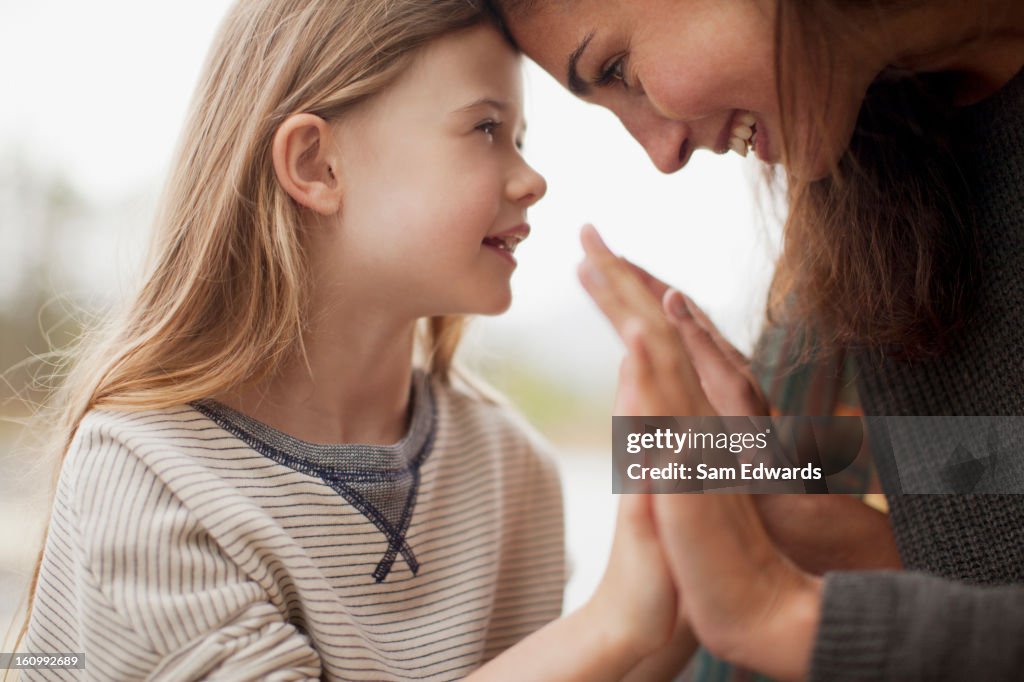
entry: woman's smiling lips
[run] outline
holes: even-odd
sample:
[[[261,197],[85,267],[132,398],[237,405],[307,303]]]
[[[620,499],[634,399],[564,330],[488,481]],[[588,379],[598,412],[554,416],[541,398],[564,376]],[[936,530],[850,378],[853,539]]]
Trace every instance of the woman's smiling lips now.
[[[513,254],[519,243],[526,239],[530,232],[530,226],[525,223],[513,227],[487,236],[483,240],[483,245],[494,251],[513,265],[517,264]]]

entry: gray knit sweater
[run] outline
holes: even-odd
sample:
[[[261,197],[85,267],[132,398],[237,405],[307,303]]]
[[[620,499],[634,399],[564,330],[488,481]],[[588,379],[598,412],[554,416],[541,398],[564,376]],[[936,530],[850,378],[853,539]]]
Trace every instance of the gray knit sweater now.
[[[1024,680],[1024,495],[899,495],[901,481],[884,471],[880,473],[889,499],[895,536],[906,571],[833,573],[826,575],[821,623],[814,648],[810,678],[815,681],[918,680]],[[991,97],[963,111],[958,161],[967,179],[973,212],[979,229],[983,267],[977,304],[968,323],[941,357],[925,362],[909,363],[888,359],[880,364],[866,356],[856,358],[861,369],[859,387],[865,412],[870,415],[1024,415],[1024,70]],[[935,457],[940,450],[923,437],[920,458]],[[1007,465],[1017,478],[1024,467],[1024,454]]]

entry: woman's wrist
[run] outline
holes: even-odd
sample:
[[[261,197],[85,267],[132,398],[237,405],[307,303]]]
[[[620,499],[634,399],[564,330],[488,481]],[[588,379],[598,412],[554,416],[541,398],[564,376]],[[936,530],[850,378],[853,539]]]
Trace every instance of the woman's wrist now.
[[[747,632],[742,636],[749,645],[739,649],[745,652],[737,663],[763,673],[778,680],[795,681],[806,679],[820,620],[823,588],[822,578],[794,570],[786,587],[780,590],[778,603],[772,611],[768,621],[758,632]]]

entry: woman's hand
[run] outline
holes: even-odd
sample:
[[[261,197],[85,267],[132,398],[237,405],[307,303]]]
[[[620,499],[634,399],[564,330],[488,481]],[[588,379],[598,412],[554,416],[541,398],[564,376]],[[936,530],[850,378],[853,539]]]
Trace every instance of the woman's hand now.
[[[857,498],[845,495],[776,495],[760,494],[751,497],[767,533],[779,550],[804,571],[816,575],[835,570],[899,570],[903,567],[898,552],[888,515],[869,506]]]
[[[685,353],[697,374],[700,391],[717,414],[731,416],[756,416],[769,414],[769,405],[750,369],[750,361],[724,338],[705,313],[689,298],[608,249],[592,227],[583,228],[582,240],[587,256],[579,271],[585,287],[608,317],[631,350],[622,364],[615,415],[666,415],[663,399],[646,412],[637,405],[636,382],[624,379],[627,361],[641,351],[636,343],[630,346],[629,337],[643,339],[648,330],[634,319],[653,314],[654,303],[660,302],[667,320],[678,332],[677,352]],[[766,530],[779,549],[804,570],[819,575],[829,570],[899,569],[901,565],[887,515],[847,496],[799,495],[758,495],[753,499]],[[603,283],[626,282],[630,273],[638,285],[609,289]],[[689,402],[700,403],[699,396]],[[661,376],[662,382],[672,378]]]
[[[783,679],[799,679],[806,674],[820,606],[820,580],[800,570],[778,550],[765,528],[750,495],[655,495],[654,506],[658,529],[687,620],[702,643],[719,656]],[[585,287],[620,335],[627,347],[616,405],[616,414],[649,415],[768,414],[767,404],[749,371],[745,358],[729,345],[696,306],[611,253],[592,228],[585,228],[582,240],[587,256],[579,272]]]
[[[750,495],[657,495],[654,512],[677,587],[685,596],[685,614],[699,641],[716,656],[781,680],[801,680],[806,677],[818,625],[822,596],[821,579],[803,572],[778,551],[762,525]]]
[[[687,620],[700,642],[716,656],[783,680],[800,680],[806,676],[819,615],[821,598],[821,580],[802,571],[779,551],[764,527],[751,495],[726,495],[666,494],[653,496],[657,529],[677,588],[682,595],[681,606]],[[620,405],[636,414],[651,414],[653,409],[664,406],[650,354],[641,333],[626,328],[627,356],[620,374]]]

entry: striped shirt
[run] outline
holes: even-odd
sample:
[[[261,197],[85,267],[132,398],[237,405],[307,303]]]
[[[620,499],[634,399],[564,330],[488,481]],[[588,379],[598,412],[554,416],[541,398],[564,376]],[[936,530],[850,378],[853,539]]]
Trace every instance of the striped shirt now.
[[[542,442],[509,411],[417,374],[413,383],[411,426],[405,438],[393,446],[317,445],[300,441],[211,401],[148,412],[93,411],[84,418],[62,467],[25,649],[29,652],[85,652],[86,670],[29,672],[25,679],[329,679],[451,679],[463,676],[560,614],[565,574],[562,504],[558,476]]]

